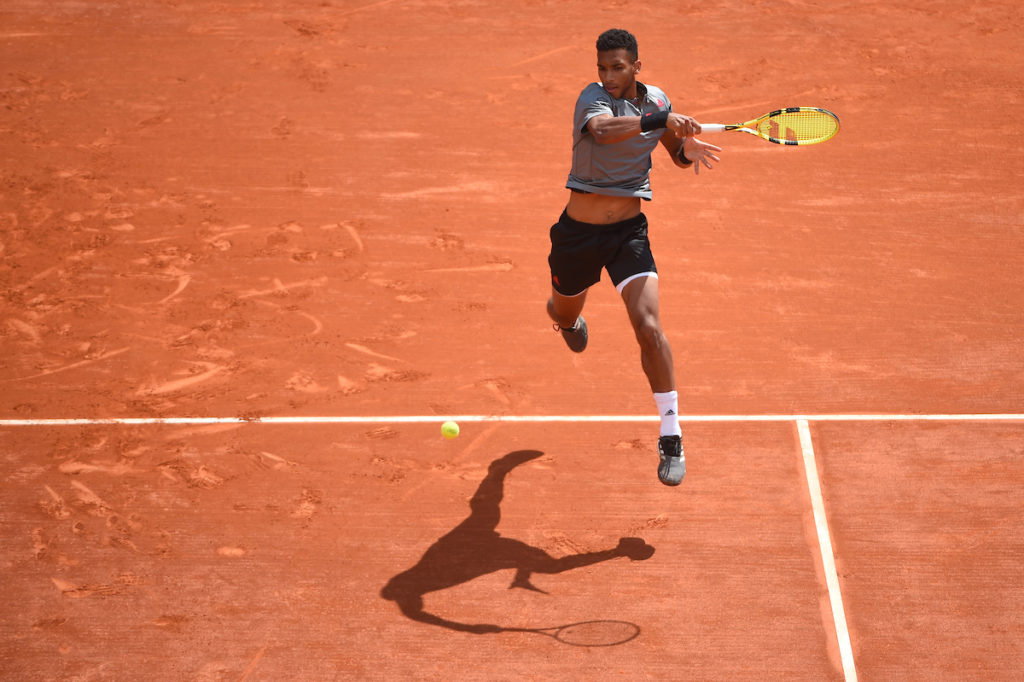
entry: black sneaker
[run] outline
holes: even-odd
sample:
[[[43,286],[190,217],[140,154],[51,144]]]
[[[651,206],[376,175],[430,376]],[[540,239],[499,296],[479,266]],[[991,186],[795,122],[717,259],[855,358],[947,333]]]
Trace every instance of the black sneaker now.
[[[578,317],[575,325],[570,329],[563,328],[556,323],[554,329],[561,332],[563,338],[570,349],[574,352],[579,353],[585,350],[588,340],[588,332],[585,320],[582,315]]]
[[[574,352],[579,353],[586,349],[588,338],[588,329],[584,318],[581,314],[577,319],[574,325],[570,328],[561,327],[556,321],[553,327],[555,331],[560,331],[563,338],[570,349]],[[550,317],[554,320],[553,305],[549,299],[547,310]]]
[[[665,485],[676,486],[681,483],[685,475],[685,459],[680,436],[660,436],[658,446],[660,461],[658,469],[659,480]]]

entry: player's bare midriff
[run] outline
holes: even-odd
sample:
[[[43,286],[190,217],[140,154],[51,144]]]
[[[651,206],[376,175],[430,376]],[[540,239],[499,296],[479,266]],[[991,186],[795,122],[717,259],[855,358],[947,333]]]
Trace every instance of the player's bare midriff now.
[[[641,199],[637,197],[624,197],[603,195],[590,193],[570,192],[566,210],[569,217],[576,221],[593,224],[609,224],[627,220],[636,216],[641,212]]]

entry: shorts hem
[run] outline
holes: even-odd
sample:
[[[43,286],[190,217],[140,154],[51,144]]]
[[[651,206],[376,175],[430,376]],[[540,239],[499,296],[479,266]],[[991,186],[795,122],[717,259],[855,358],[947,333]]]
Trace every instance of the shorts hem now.
[[[567,298],[573,298],[581,296],[585,294],[589,289],[591,285],[586,286],[582,290],[577,293],[571,294],[562,293],[557,286],[552,285],[553,290],[561,296]]]
[[[614,286],[620,295],[627,284],[636,279],[643,277],[651,277],[658,280],[658,275],[656,271],[648,271],[635,274],[627,277]]]

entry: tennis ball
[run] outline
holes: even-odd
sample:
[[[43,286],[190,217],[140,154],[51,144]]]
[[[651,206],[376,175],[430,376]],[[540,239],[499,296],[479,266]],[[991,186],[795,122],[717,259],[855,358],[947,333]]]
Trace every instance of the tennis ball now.
[[[442,424],[441,429],[442,436],[447,439],[453,439],[459,436],[460,430],[459,425],[453,421],[447,421]]]

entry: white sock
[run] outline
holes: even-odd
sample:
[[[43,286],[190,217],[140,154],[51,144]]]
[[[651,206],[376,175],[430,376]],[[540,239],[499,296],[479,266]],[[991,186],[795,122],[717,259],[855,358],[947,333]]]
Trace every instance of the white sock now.
[[[672,435],[681,436],[681,430],[678,418],[678,396],[676,391],[662,393],[654,393],[654,399],[658,408],[659,414],[661,420],[660,435]]]

